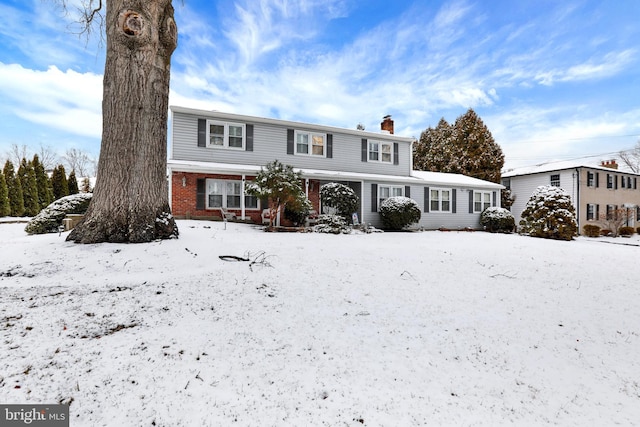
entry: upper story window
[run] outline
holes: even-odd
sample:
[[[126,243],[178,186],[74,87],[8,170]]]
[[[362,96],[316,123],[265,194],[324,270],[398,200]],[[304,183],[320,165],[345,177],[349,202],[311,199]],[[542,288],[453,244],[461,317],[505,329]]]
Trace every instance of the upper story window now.
[[[442,212],[451,212],[451,189],[437,189],[431,188],[429,200],[430,204],[430,211],[435,212],[439,211]]]
[[[223,122],[208,120],[207,123],[207,136],[206,134],[207,147],[220,148],[227,148],[244,150],[245,146],[246,133],[244,124]]]
[[[474,192],[474,212],[479,213],[483,212],[487,208],[491,206],[491,192]]]
[[[319,156],[325,157],[326,135],[324,134],[308,132],[296,131],[295,134],[295,154]]]
[[[560,176],[559,174],[555,174],[550,176],[550,184],[551,186],[560,187]]]
[[[404,195],[404,187],[400,186],[393,186],[379,185],[379,206],[387,199],[391,197],[402,196]]]
[[[368,146],[368,161],[377,161],[387,163],[391,163],[393,156],[393,151],[392,144],[383,142],[375,141],[369,141]]]
[[[591,172],[587,172],[587,186],[590,187],[595,187],[596,185],[596,183],[595,174]]]
[[[617,189],[617,177],[611,174],[607,174],[607,188],[610,189]]]

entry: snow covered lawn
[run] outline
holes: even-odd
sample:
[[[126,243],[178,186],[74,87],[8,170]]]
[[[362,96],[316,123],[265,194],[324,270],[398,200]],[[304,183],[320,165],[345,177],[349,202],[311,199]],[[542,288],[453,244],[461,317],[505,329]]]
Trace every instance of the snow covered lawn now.
[[[254,226],[216,222],[179,221],[181,239],[136,245],[111,244],[79,245],[63,241],[66,234],[27,236],[23,224],[0,224],[0,403],[70,403],[71,426],[268,426],[293,425],[366,426],[546,424],[573,425],[630,425],[640,421],[640,289],[635,268],[640,251],[638,239],[579,239],[569,242],[475,232],[427,232],[342,235],[265,233]],[[247,257],[251,262],[224,262],[219,255]]]

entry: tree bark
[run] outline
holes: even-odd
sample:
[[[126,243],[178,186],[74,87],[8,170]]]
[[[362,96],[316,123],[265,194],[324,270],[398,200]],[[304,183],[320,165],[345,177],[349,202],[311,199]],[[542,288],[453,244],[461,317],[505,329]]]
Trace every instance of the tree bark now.
[[[93,198],[84,219],[66,238],[79,243],[121,242],[139,243],[178,236],[178,229],[170,211],[166,171],[168,102],[171,56],[177,45],[177,32],[171,0],[111,0],[106,2],[106,28],[107,48],[103,87],[103,127],[101,149]]]

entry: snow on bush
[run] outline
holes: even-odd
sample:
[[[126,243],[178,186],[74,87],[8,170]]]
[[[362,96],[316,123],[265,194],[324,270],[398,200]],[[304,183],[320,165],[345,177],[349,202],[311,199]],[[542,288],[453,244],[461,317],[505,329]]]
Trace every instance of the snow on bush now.
[[[62,224],[63,220],[67,214],[85,214],[92,197],[92,193],[79,193],[72,195],[63,197],[53,202],[45,208],[27,223],[25,230],[28,234],[36,234],[53,233],[58,232],[59,228]]]
[[[323,185],[320,189],[320,195],[323,206],[326,206],[335,208],[338,214],[342,216],[346,219],[350,219],[352,214],[358,210],[358,197],[353,189],[343,184],[332,182]]]
[[[342,216],[336,215],[328,215],[324,214],[318,216],[317,224],[313,227],[313,231],[318,233],[339,234],[348,234],[351,232],[351,228],[347,224],[345,220]]]
[[[539,186],[532,195],[527,204],[521,216],[520,227],[520,232],[535,237],[539,237],[563,240],[571,240],[577,233],[577,226],[575,210],[571,202],[569,194],[564,190],[558,187],[552,186]]]
[[[385,229],[394,230],[402,230],[411,224],[416,223],[421,219],[421,211],[417,203],[413,200],[407,197],[401,196],[395,196],[384,200],[380,206],[379,212]]]
[[[482,224],[488,232],[500,232],[511,233],[515,226],[515,219],[509,210],[501,207],[489,207],[482,212],[480,219],[481,226]]]

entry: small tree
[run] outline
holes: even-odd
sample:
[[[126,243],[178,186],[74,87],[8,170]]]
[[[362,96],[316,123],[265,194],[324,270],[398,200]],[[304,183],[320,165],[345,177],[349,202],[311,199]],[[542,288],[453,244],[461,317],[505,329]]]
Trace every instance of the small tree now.
[[[8,195],[8,190],[4,176],[4,174],[0,172],[0,217],[7,216],[9,215],[11,210]]]
[[[616,207],[612,209],[608,209],[606,213],[599,214],[599,220],[598,222],[602,225],[603,229],[610,230],[614,237],[618,237],[620,233],[620,229],[627,224],[634,218],[634,214],[632,210],[625,208],[620,208]]]
[[[270,221],[269,226],[273,227],[276,216],[279,211],[283,212],[284,208],[288,206],[292,208],[299,207],[301,202],[302,198],[306,198],[301,183],[301,176],[300,172],[294,172],[292,166],[288,165],[284,165],[277,160],[268,164],[258,174],[255,180],[247,185],[247,193],[269,201]]]
[[[47,207],[53,200],[53,192],[52,192],[50,179],[46,173],[44,164],[40,160],[39,156],[36,154],[31,162],[35,172],[37,185],[38,197],[40,209]]]
[[[11,161],[7,160],[4,166],[3,171],[7,186],[8,192],[8,196],[10,207],[10,211],[9,215],[16,217],[24,216],[24,203],[21,180],[15,173],[14,167]]]
[[[22,184],[24,206],[25,210],[24,214],[27,216],[35,216],[40,210],[36,176],[35,172],[31,163],[24,158],[23,158],[17,173]]]
[[[401,196],[396,196],[385,199],[380,206],[379,212],[385,229],[394,230],[402,230],[411,224],[416,223],[421,219],[421,211],[417,203],[413,200],[407,197]]]
[[[60,164],[53,171],[51,180],[52,184],[54,199],[56,200],[62,197],[69,195],[68,183],[64,166]]]
[[[320,189],[320,197],[323,205],[330,207],[335,208],[337,214],[345,218],[349,222],[353,213],[357,212],[359,200],[358,197],[353,189],[343,184],[331,182],[333,183],[324,184]]]
[[[78,194],[79,192],[78,184],[75,172],[75,170],[72,170],[69,176],[68,181],[68,185],[69,195]]]
[[[551,186],[539,186],[532,195],[527,204],[521,216],[520,226],[522,234],[527,234],[534,237],[539,237],[563,240],[571,240],[577,233],[577,226],[575,210],[571,202],[569,194],[559,187]]]
[[[510,189],[503,189],[501,192],[501,207],[508,209],[510,209],[516,199],[516,196],[512,193]]]

